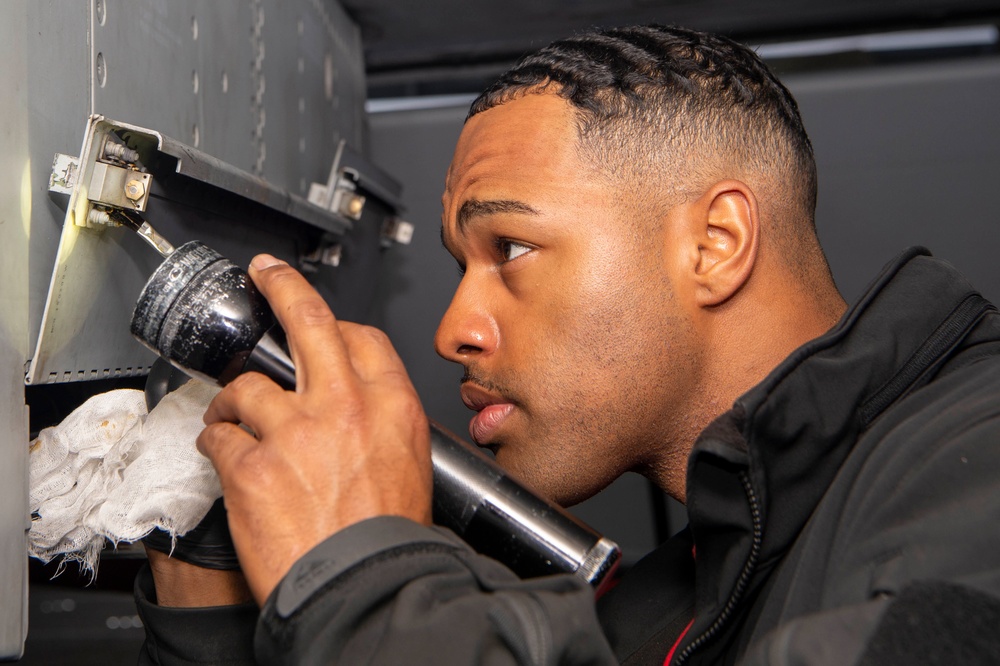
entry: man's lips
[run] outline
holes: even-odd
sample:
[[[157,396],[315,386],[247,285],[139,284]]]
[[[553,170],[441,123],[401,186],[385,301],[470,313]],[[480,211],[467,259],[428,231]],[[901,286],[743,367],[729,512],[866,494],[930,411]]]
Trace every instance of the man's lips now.
[[[464,383],[461,390],[461,396],[465,405],[478,413],[470,421],[469,434],[478,445],[487,445],[495,432],[514,409],[514,404],[501,396],[492,393],[474,384]]]

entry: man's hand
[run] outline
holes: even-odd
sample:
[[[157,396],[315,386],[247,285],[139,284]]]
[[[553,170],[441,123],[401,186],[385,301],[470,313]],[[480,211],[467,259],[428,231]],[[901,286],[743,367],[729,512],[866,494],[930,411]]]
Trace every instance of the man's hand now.
[[[242,568],[254,596],[261,605],[299,557],[334,533],[350,525],[378,515],[398,515],[429,525],[431,517],[432,476],[428,423],[402,363],[384,334],[372,328],[337,321],[319,294],[293,268],[264,254],[252,262],[249,274],[271,305],[286,334],[296,367],[297,391],[287,392],[262,375],[250,372],[237,378],[214,399],[205,415],[206,428],[198,439],[198,447],[214,463],[221,480],[232,534]],[[257,438],[238,426],[238,422],[250,427]]]

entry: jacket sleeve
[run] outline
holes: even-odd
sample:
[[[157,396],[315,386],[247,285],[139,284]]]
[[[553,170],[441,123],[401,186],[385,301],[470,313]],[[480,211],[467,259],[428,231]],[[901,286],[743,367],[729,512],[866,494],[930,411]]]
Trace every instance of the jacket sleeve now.
[[[146,564],[136,577],[134,592],[137,607],[146,635],[138,660],[139,666],[179,666],[200,665],[251,666],[255,664],[253,653],[253,637],[259,613],[257,605],[250,603],[240,605],[190,609],[162,607],[156,604],[155,590],[150,569]]]
[[[411,663],[501,664],[607,664],[615,661],[597,622],[592,589],[570,574],[522,580],[498,562],[475,554],[450,531],[422,526],[400,517],[379,517],[354,525],[328,539],[298,560],[264,605],[256,635],[256,657],[261,664],[388,664]]]

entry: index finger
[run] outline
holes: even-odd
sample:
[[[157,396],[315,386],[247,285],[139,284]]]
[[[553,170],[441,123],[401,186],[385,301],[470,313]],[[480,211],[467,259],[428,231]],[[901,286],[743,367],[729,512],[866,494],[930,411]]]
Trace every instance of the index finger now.
[[[301,274],[286,263],[266,254],[255,256],[250,265],[249,273],[255,284],[269,303],[279,323],[286,333],[291,355],[296,367],[296,385],[299,392],[307,390],[310,385],[329,385],[343,382],[351,376],[353,368],[336,319],[326,302]]]

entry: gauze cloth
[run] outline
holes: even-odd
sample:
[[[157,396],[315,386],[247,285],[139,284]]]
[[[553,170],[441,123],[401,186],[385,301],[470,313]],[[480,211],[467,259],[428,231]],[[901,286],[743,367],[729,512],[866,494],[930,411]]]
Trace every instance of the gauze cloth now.
[[[29,535],[29,555],[47,562],[58,556],[81,563],[84,570],[94,572],[106,539],[114,543],[136,541],[158,527],[176,537],[195,528],[221,493],[220,482],[210,462],[196,450],[195,440],[204,427],[202,418],[208,404],[220,389],[200,381],[190,381],[164,397],[148,415],[143,391],[123,389],[92,396],[58,425],[43,430],[31,445],[29,505],[33,515]]]

